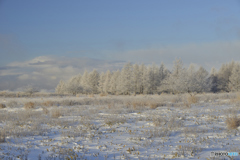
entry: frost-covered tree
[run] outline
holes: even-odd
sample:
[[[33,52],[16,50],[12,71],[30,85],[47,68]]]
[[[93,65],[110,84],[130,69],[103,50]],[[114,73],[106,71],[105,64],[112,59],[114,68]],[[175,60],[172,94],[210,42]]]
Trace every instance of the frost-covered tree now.
[[[75,76],[70,79],[68,83],[72,83],[81,84],[82,75],[80,74],[76,76]]]
[[[139,93],[142,94],[143,94],[145,86],[144,87],[145,79],[144,78],[146,70],[147,70],[145,65],[143,64],[142,63],[139,67],[139,77],[140,75],[139,84]]]
[[[193,77],[196,71],[196,66],[194,64],[190,64],[188,69],[187,70],[189,76],[192,77]]]
[[[89,75],[89,79],[88,77],[89,81],[89,85],[90,89],[92,92],[93,93],[95,94],[98,93],[98,89],[99,77],[99,73],[94,69]]]
[[[159,70],[159,83],[158,92],[160,93],[164,91],[165,91],[166,87],[165,85],[166,85],[165,81],[168,76],[170,75],[170,71],[165,67],[164,63],[161,63]]]
[[[27,85],[27,86],[23,88],[23,91],[31,96],[35,93],[40,91],[39,90],[37,87],[36,87],[32,85]]]
[[[73,94],[82,93],[86,94],[93,93],[121,94],[152,94],[164,92],[170,93],[181,93],[204,92],[213,91],[211,92],[226,91],[239,91],[240,68],[240,64],[233,61],[233,62],[227,64],[223,64],[218,72],[213,67],[210,76],[207,71],[202,67],[196,70],[196,68],[192,63],[186,70],[183,66],[181,59],[176,59],[174,62],[173,68],[171,72],[166,68],[164,64],[161,64],[160,68],[154,64],[147,67],[143,64],[139,65],[137,64],[133,65],[130,63],[125,64],[121,71],[114,71],[111,73],[110,71],[104,72],[100,74],[95,70],[89,73],[86,70],[83,75],[80,74],[71,78],[68,82],[65,83],[61,80],[55,89],[56,93],[69,93]]]
[[[120,79],[119,81],[120,77],[120,71],[118,70],[114,72],[113,71],[110,81],[110,90],[109,90],[111,94],[118,94],[118,86]]]
[[[88,86],[88,84],[89,78],[88,80],[89,76],[89,75],[88,71],[84,71],[84,73],[81,80],[81,84],[84,86]]]
[[[176,59],[174,62],[174,64],[173,69],[171,73],[165,81],[165,91],[171,92],[174,93],[182,93],[187,91],[186,87],[187,79],[186,81],[187,74],[186,70],[183,66],[183,64],[181,60],[180,59]]]
[[[217,71],[215,67],[212,67],[210,73],[210,75],[212,75],[216,76],[217,75]]]
[[[108,70],[105,75],[105,79],[104,83],[103,88],[104,93],[110,93],[110,84],[111,76],[111,72]]]
[[[187,71],[186,78],[186,82],[185,84],[186,90],[188,93],[197,92],[206,92],[210,90],[210,84],[211,84],[209,80],[208,73],[203,67],[200,67],[196,72],[195,65],[191,63]]]
[[[90,87],[89,84],[89,75],[88,71],[85,71],[81,79],[81,85],[83,88],[83,93],[88,94],[86,93],[91,93],[92,92]]]
[[[64,82],[65,81],[60,80],[60,81],[56,88],[55,87],[55,92],[58,94],[64,94],[66,91],[66,86]]]
[[[159,68],[154,64],[148,68],[149,71],[148,72],[149,76],[148,74],[149,78],[150,92],[151,94],[156,93],[157,93],[157,88],[158,88],[160,84],[160,81]]]
[[[133,71],[133,67],[131,63],[126,63],[128,64],[125,64],[121,71],[121,77],[120,75],[121,79],[120,84],[121,94],[131,94],[129,93],[133,92],[133,77],[132,79]]]
[[[186,92],[191,93],[196,91],[196,71],[195,67],[196,68],[194,64],[190,64],[188,68],[185,77],[186,75],[185,79],[186,81],[185,85],[186,84],[185,88]]]
[[[208,78],[209,72],[208,74],[207,70],[202,67],[200,67],[196,73],[195,76],[195,83],[193,85],[193,92],[207,92],[211,90],[211,82],[209,80],[209,76]]]
[[[98,88],[98,90],[100,93],[104,93],[104,86],[105,78],[105,74],[106,73],[102,72],[99,77]]]
[[[69,81],[65,83],[62,81],[61,80],[56,89],[57,94],[58,93],[66,93],[75,95],[81,93],[83,93],[83,89],[84,89],[81,83],[81,79],[82,81],[81,77],[82,77],[80,73],[79,75],[75,76],[68,80]]]
[[[142,81],[142,90],[143,88],[142,93],[144,94],[148,94],[151,92],[150,88],[151,90],[150,86],[151,88],[150,83],[149,73],[150,75],[149,71],[151,70],[147,68],[149,67],[143,66],[143,68],[142,73],[143,71],[142,76],[143,74]]]
[[[83,93],[84,89],[84,87],[80,84],[76,82],[72,81],[73,82],[68,82],[65,86],[65,93],[71,94],[74,95],[78,94]]]
[[[160,84],[168,75],[169,73],[170,75],[170,72],[166,67],[164,64],[165,63],[161,63],[159,70],[159,78]]]
[[[141,78],[140,69],[138,64],[134,64],[133,67],[133,89],[135,94],[140,93],[140,82]]]
[[[211,86],[210,91],[215,93],[219,91],[218,86],[218,79],[217,70],[213,67],[211,70],[209,80],[208,84],[209,82],[210,84],[210,88]]]
[[[217,86],[219,91],[228,91],[226,92],[230,91],[229,86],[230,81],[229,79],[232,73],[232,71],[235,65],[235,63],[233,60],[232,62],[225,64],[222,65],[218,73],[218,81]]]
[[[240,64],[238,63],[236,63],[233,68],[231,76],[229,78],[229,87],[230,91],[240,91]]]

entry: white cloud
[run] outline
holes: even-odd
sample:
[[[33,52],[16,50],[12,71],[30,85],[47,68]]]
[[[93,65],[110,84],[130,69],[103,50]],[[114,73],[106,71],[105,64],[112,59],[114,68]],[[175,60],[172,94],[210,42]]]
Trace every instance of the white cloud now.
[[[56,76],[52,76],[50,77],[52,80],[56,80],[58,78]]]
[[[25,74],[18,76],[18,79],[21,80],[25,80],[30,79],[30,76],[28,74]]]
[[[80,73],[83,73],[86,68],[89,71],[91,71],[95,68],[100,71],[104,71],[110,68],[110,70],[119,68],[124,64],[121,62],[115,62],[85,58],[72,58],[52,56],[40,56],[42,57],[37,57],[32,60],[23,62],[15,62],[11,63],[4,67],[0,71],[0,89],[8,89],[13,90],[25,86],[29,84],[37,86],[43,89],[54,89],[60,80],[67,80],[71,77]]]

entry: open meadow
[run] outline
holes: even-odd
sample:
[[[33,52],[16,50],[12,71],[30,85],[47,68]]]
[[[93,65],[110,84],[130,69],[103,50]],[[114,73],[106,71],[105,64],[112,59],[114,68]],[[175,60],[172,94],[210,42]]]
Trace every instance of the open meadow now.
[[[160,95],[114,96],[110,95],[78,95],[76,96],[47,94],[43,95],[37,93],[32,96],[1,92],[0,97],[0,159],[32,159],[45,160],[60,159],[155,159],[215,159],[209,155],[212,151],[235,152],[240,152],[239,146],[240,142],[238,126],[240,125],[239,115],[240,103],[240,96],[236,93],[202,94],[191,96],[189,94],[173,95],[164,94]],[[222,157],[222,159],[237,159],[240,157]]]

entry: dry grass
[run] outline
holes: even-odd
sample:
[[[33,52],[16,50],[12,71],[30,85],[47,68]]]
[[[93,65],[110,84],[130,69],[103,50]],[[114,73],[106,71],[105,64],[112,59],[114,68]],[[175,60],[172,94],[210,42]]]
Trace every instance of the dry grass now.
[[[94,94],[89,94],[88,97],[91,98],[95,97]]]
[[[100,97],[107,96],[107,94],[106,93],[102,93],[101,92]]]
[[[53,118],[57,118],[61,116],[62,116],[61,110],[57,108],[55,108],[51,110],[51,117]]]
[[[117,124],[117,123],[120,124],[126,123],[126,121],[127,121],[125,117],[121,117],[111,116],[109,117],[107,117],[104,121],[106,125],[111,126]]]
[[[232,126],[230,128],[237,128],[239,125],[239,118],[225,120],[228,115],[233,115],[240,110],[238,107],[230,106],[222,107],[216,104],[219,101],[204,104],[202,99],[209,96],[196,95],[200,102],[195,107],[184,110],[182,108],[185,101],[189,105],[198,101],[188,101],[188,93],[180,96],[172,95],[159,95],[126,96],[98,97],[96,94],[95,98],[89,98],[85,95],[80,98],[75,98],[68,96],[61,98],[50,98],[42,100],[36,99],[26,100],[25,98],[16,100],[21,106],[23,102],[33,101],[36,109],[43,101],[45,106],[41,106],[42,110],[20,110],[16,112],[9,111],[4,109],[0,110],[1,118],[0,123],[14,125],[11,128],[7,126],[0,130],[0,142],[1,145],[8,145],[6,141],[20,137],[27,136],[31,137],[39,135],[42,136],[42,144],[45,145],[55,144],[63,142],[63,147],[74,142],[87,140],[89,145],[94,145],[98,143],[98,148],[107,151],[111,150],[116,153],[120,153],[111,147],[110,143],[106,143],[108,138],[110,141],[114,136],[127,137],[122,141],[126,143],[126,147],[123,151],[127,149],[132,152],[132,145],[141,151],[149,149],[157,153],[156,147],[154,150],[148,147],[155,146],[170,153],[176,151],[177,155],[182,155],[183,150],[186,157],[174,157],[185,159],[189,158],[198,159],[194,157],[195,151],[191,152],[193,155],[189,156],[188,152],[192,151],[192,146],[198,146],[203,148],[212,141],[205,135],[210,135],[217,132],[219,139],[224,139],[218,145],[224,145],[229,142],[224,138],[226,133],[227,125]],[[56,136],[63,135],[60,139],[52,143],[47,133],[52,131],[52,127],[57,129]],[[51,102],[59,104],[64,100],[65,104],[71,105],[74,104],[74,107],[67,107],[63,106],[57,107],[46,107],[52,105]],[[85,147],[79,143],[80,149],[85,150],[89,149],[87,144]],[[173,144],[172,148],[168,147],[164,143],[169,141]],[[132,157],[129,153],[129,159],[136,157],[137,152],[133,152]],[[227,133],[238,133],[237,129],[228,131]],[[47,147],[53,151],[48,154],[56,154],[53,147]],[[171,103],[172,97],[174,97],[177,103]],[[143,152],[139,157],[147,159]],[[108,149],[99,145],[108,144]],[[207,117],[213,117],[211,121],[207,121]],[[206,110],[200,107],[206,105]],[[188,142],[191,147],[187,148],[183,146],[188,146]],[[3,101],[8,108],[8,103]],[[114,159],[111,155],[107,158]],[[131,108],[126,108],[126,104]],[[3,134],[1,134],[1,130],[4,130]],[[11,140],[9,146],[13,144]],[[180,107],[173,108],[178,105]],[[69,118],[73,115],[73,119]],[[222,125],[222,121],[226,123]],[[5,113],[9,114],[6,117]],[[121,138],[118,138],[120,143]],[[158,158],[161,157],[160,153]]]
[[[134,100],[128,100],[125,102],[125,106],[128,108],[132,108],[134,110],[140,110],[146,108],[155,109],[160,106],[164,106],[166,104],[155,100],[146,100],[136,99]]]
[[[17,102],[12,100],[13,101],[11,101],[7,103],[7,107],[14,108],[12,107],[17,107],[18,105],[18,103]]]
[[[2,143],[6,142],[6,137],[4,133],[0,132],[0,143]]]
[[[137,101],[133,101],[132,104],[131,104],[134,110],[140,108],[144,107],[145,105],[146,107],[146,103]]]
[[[183,102],[184,106],[188,108],[191,108],[191,103],[188,102],[188,101],[184,101],[186,102]],[[181,105],[180,104],[180,106],[181,106]]]
[[[110,103],[106,106],[108,106],[108,109],[113,109],[114,107],[114,103]]]
[[[188,108],[190,108],[192,104],[194,104],[198,103],[199,99],[194,95],[189,95],[189,97],[188,95],[186,99],[183,103],[185,107],[186,106]]]
[[[0,109],[6,108],[6,105],[2,103],[0,103]]]
[[[158,107],[158,103],[150,103],[149,105],[151,109],[156,109]]]
[[[182,96],[180,95],[169,95],[170,98],[172,103],[180,103],[184,100],[182,100]]]
[[[236,95],[236,99],[239,103],[240,101],[240,93],[237,93]]]
[[[24,109],[34,109],[35,105],[36,104],[32,102],[28,102],[24,104]]]
[[[46,114],[50,113],[49,112],[49,110],[48,109],[44,107],[43,109],[43,113]]]
[[[133,109],[136,109],[139,105],[140,107],[140,103],[138,102],[132,102]]]
[[[153,119],[153,124],[158,127],[165,125],[167,121],[165,121],[167,120],[159,116],[154,116]]]
[[[189,104],[193,104],[198,103],[198,98],[194,95],[189,96],[187,97],[187,101]]]
[[[83,95],[81,94],[76,94],[76,97],[81,97]]]
[[[230,102],[234,104],[239,103],[240,103],[240,93],[236,93],[236,96],[230,99]]]
[[[148,107],[146,106],[150,106],[150,104],[152,103],[147,100],[143,101],[145,100],[135,100],[131,102],[129,102],[129,104],[130,108],[136,111],[143,110],[146,108]]]
[[[58,103],[61,105],[64,106],[71,106],[75,105],[75,101],[71,100],[64,100]]]
[[[49,107],[54,105],[54,102],[52,101],[46,101],[41,104],[44,106]]]
[[[234,115],[235,116],[227,117],[225,122],[227,126],[228,129],[237,129],[240,125],[240,118],[238,118],[238,117]]]
[[[128,109],[129,108],[132,106],[132,102],[131,101],[127,101],[126,103],[125,101],[125,105]]]

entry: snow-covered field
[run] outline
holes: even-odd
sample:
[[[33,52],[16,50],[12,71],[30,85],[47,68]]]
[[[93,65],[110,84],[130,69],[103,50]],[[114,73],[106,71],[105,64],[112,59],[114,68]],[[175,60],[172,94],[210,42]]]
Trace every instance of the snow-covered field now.
[[[227,117],[231,117],[238,116],[240,106],[235,93],[207,94],[197,95],[192,101],[188,99],[188,95],[148,95],[126,96],[103,96],[95,95],[89,96],[83,95],[77,96],[27,97],[0,97],[0,103],[5,104],[6,108],[0,109],[0,159],[90,159],[215,159],[210,157],[211,151],[218,152],[240,152],[240,142],[239,131],[236,129],[228,129],[225,121]],[[240,157],[228,157],[226,156],[221,159],[240,159]]]

